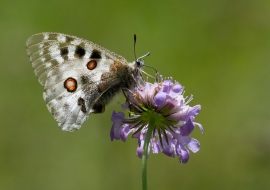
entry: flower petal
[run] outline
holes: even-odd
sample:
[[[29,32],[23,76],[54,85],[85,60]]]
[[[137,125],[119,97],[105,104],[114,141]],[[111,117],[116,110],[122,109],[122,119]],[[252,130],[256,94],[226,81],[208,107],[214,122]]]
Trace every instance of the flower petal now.
[[[179,161],[184,164],[188,162],[189,158],[189,152],[184,145],[179,144],[179,145],[176,149],[177,153],[179,156]]]
[[[152,152],[155,154],[159,153],[162,149],[161,148],[160,143],[159,145],[159,141],[158,141],[154,138],[153,138],[150,140],[151,144]]]
[[[194,129],[195,127],[191,119],[188,119],[188,120],[185,124],[180,127],[180,132],[182,136],[189,136]]]
[[[170,143],[168,144],[166,143],[163,147],[163,148],[162,152],[166,155],[170,157],[174,157],[175,152],[174,149],[175,148],[174,144]]]
[[[162,91],[168,93],[169,93],[172,88],[173,84],[171,80],[165,80],[164,82],[163,80],[162,86],[163,84],[163,88]]]
[[[199,141],[193,138],[183,137],[182,139],[185,145],[194,153],[198,152],[200,148],[200,144]]]
[[[197,105],[195,106],[190,108],[189,110],[189,114],[190,116],[194,116],[198,115],[201,109],[201,105]]]
[[[122,129],[124,117],[124,113],[121,112],[117,113],[114,111],[113,111],[111,119],[113,122],[113,124],[111,128],[110,133],[111,140],[112,142],[115,138],[115,140],[119,140],[120,138],[120,134]]]
[[[137,147],[137,149],[136,153],[139,158],[142,158],[144,144],[144,140],[141,140],[140,142],[140,146]],[[148,159],[149,155],[150,146],[148,146],[148,151],[147,157]]]
[[[183,89],[182,85],[178,84],[180,83],[175,83],[172,90],[174,93],[181,93]]]
[[[169,91],[169,96],[172,98],[176,98],[177,97],[182,93],[183,89],[183,88],[179,83],[175,83],[172,88],[170,92]]]
[[[136,152],[137,156],[140,158],[142,158],[143,146],[142,144],[144,143],[141,143],[141,146],[138,146]]]
[[[129,102],[125,102],[125,103],[121,105],[122,110],[124,110],[124,111],[129,109]]]
[[[166,99],[167,95],[167,94],[163,92],[158,92],[154,98],[154,105],[158,107],[162,107],[164,105],[167,98]]]
[[[204,134],[204,130],[201,124],[196,122],[193,122],[195,126],[196,124],[200,129],[201,133]]]
[[[131,131],[132,133],[132,128],[131,130],[130,125],[126,124],[125,123],[120,133],[120,137],[123,142],[126,142],[127,137],[130,133]]]
[[[144,86],[138,86],[140,87],[136,88],[136,91],[142,98],[153,97],[155,92],[155,88],[157,85],[158,84],[154,84],[147,82],[146,81]]]
[[[184,110],[181,112],[177,112],[168,116],[168,119],[173,120],[183,121],[187,121],[190,117],[194,117],[194,116],[198,115],[199,111],[200,111],[201,107],[200,105],[197,105],[193,107],[189,107],[187,106],[183,108]]]

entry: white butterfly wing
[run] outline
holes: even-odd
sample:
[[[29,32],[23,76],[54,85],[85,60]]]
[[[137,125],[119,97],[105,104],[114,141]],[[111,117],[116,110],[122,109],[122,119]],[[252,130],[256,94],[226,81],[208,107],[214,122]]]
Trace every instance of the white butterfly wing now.
[[[36,34],[32,36],[28,39],[26,43],[27,53],[29,57],[33,67],[35,73],[38,78],[39,82],[44,86],[47,76],[47,72],[48,72],[61,64],[65,64],[65,60],[61,54],[61,50],[66,50],[68,60],[82,58],[94,58],[111,59],[126,64],[128,63],[126,59],[121,56],[102,47],[94,43],[84,39],[69,35],[60,33],[45,32],[47,33],[42,33]],[[97,50],[100,54],[95,54]]]
[[[43,96],[48,108],[58,123],[62,130],[69,131],[73,131],[80,128],[83,122],[86,120],[90,113],[95,112],[93,107],[101,95],[99,84],[103,75],[107,73],[108,77],[110,74],[110,70],[116,61],[126,64],[128,63],[124,58],[89,41],[73,36],[57,33],[40,33],[29,38],[26,43],[28,54],[36,75],[39,81],[44,88]],[[110,76],[112,85],[118,80],[111,76]]]

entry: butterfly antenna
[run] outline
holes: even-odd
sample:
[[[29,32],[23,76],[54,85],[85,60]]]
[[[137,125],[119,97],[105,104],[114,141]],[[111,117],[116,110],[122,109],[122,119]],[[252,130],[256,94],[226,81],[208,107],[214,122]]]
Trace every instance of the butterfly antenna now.
[[[135,50],[136,44],[136,34],[134,34],[134,51],[135,61],[137,59],[136,56],[136,48]]]
[[[138,58],[137,60],[140,60],[144,58],[145,57],[149,56],[150,54],[150,52],[148,52],[148,53]]]
[[[149,52],[142,56],[138,58],[136,58],[136,48],[135,50],[136,46],[136,34],[134,34],[134,53],[135,59],[137,63],[141,63],[141,61],[139,60],[141,60],[145,57],[149,56],[150,54],[150,52]],[[147,65],[145,65],[144,63],[140,66],[143,66],[151,68],[154,70],[155,70],[157,76],[158,71],[157,73],[157,71],[154,67]],[[155,78],[145,72],[143,71],[142,70],[143,73],[152,78]]]
[[[135,60],[138,61],[145,57],[150,55],[150,52],[149,52],[146,54],[142,56],[137,59],[136,52],[136,41],[137,37],[136,39],[136,34],[134,34],[134,52]]]

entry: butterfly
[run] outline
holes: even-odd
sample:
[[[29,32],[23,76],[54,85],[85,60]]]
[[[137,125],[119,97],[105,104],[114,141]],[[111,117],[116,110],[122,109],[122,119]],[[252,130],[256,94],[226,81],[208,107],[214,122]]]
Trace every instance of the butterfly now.
[[[78,37],[60,33],[46,32],[33,35],[26,42],[26,49],[36,76],[39,82],[44,88],[43,97],[49,111],[53,116],[62,130],[71,132],[79,129],[91,113],[101,113],[105,111],[105,106],[117,92],[124,88],[133,88],[136,84],[136,79],[140,74],[144,65],[142,58],[148,55],[143,56],[130,63],[124,58],[90,41]]]

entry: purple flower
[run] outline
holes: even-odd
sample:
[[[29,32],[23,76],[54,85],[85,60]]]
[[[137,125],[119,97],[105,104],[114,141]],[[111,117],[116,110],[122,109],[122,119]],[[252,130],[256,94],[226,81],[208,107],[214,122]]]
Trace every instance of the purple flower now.
[[[127,99],[126,103],[122,105],[122,109],[129,111],[129,117],[125,118],[122,112],[117,113],[114,111],[111,119],[113,123],[110,134],[112,140],[121,140],[125,142],[129,134],[131,133],[133,138],[138,139],[137,155],[141,158],[147,130],[152,130],[152,134],[149,145],[148,152],[148,157],[151,148],[154,154],[161,152],[170,157],[178,156],[181,163],[187,163],[189,159],[189,150],[195,153],[200,150],[200,143],[196,139],[188,137],[197,125],[203,134],[204,132],[202,126],[198,123],[194,122],[195,116],[199,114],[201,107],[202,106],[198,105],[191,107],[187,104],[192,100],[192,96],[188,99],[183,97],[183,88],[179,83],[175,82],[173,82],[171,78],[162,82],[155,82],[154,84],[140,80],[140,84],[132,91],[126,88],[124,92]],[[154,128],[149,129],[149,118],[154,118],[155,123]]]

